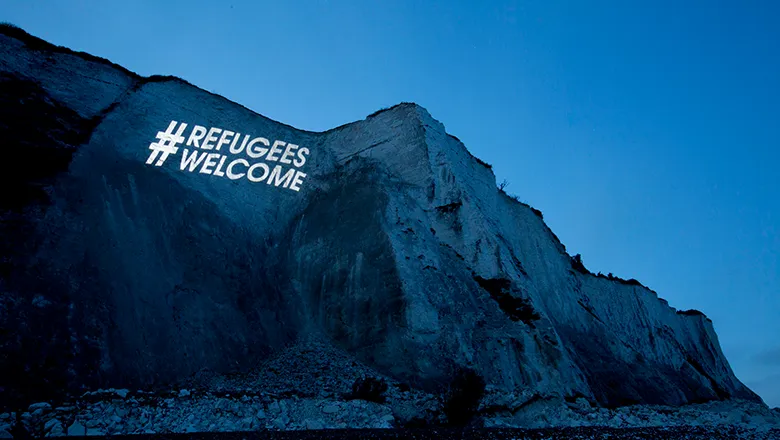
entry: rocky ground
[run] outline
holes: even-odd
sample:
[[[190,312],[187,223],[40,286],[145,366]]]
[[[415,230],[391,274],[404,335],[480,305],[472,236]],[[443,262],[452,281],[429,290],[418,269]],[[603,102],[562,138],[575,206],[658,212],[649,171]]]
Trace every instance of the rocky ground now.
[[[780,438],[780,415],[777,410],[770,410],[746,403],[697,405],[679,409],[640,406],[616,410],[556,408],[549,404],[546,409],[525,411],[524,418],[513,418],[515,426],[541,425],[547,423],[547,428],[519,431],[506,428],[497,428],[468,431],[445,429],[415,431],[403,428],[400,415],[393,413],[399,402],[384,404],[355,400],[347,402],[321,399],[279,398],[265,394],[217,397],[212,395],[194,395],[185,390],[179,391],[179,396],[166,398],[123,390],[109,391],[91,394],[72,406],[52,408],[48,403],[33,404],[20,418],[33,435],[58,436],[193,433],[199,432],[222,433],[226,432],[327,430],[311,438],[345,438],[345,429],[385,428],[377,431],[371,429],[371,438],[402,438],[396,435],[413,435],[417,438],[436,438],[436,433],[454,438],[606,438],[598,436],[609,434],[614,438]],[[17,414],[7,413],[0,415],[0,428],[12,433],[12,423]],[[486,417],[485,426],[510,425],[508,418]],[[395,433],[384,431],[389,428],[402,429]]]
[[[315,339],[308,339],[293,345],[252,373],[236,375],[218,375],[205,372],[184,380],[173,389],[145,391],[141,390],[112,389],[89,392],[69,402],[35,403],[20,414],[9,412],[0,414],[0,437],[11,437],[17,418],[31,435],[41,436],[148,435],[161,438],[178,433],[190,433],[200,438],[235,438],[228,433],[241,433],[242,439],[257,438],[420,438],[507,439],[610,438],[614,439],[685,438],[737,438],[780,439],[780,410],[747,401],[715,402],[678,408],[640,405],[611,410],[593,407],[583,398],[573,402],[522,394],[498,395],[489,387],[480,407],[480,430],[462,430],[430,427],[445,422],[440,397],[407,387],[389,379],[384,403],[348,398],[352,385],[357,378],[382,376],[344,353]],[[425,422],[429,428],[422,430],[410,429]]]

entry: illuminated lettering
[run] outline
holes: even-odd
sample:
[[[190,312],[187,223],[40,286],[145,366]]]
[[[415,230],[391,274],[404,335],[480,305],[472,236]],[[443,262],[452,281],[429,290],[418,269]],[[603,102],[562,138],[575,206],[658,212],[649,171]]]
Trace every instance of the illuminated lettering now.
[[[302,182],[302,178],[306,176],[306,174],[300,171],[296,170],[295,178],[294,178],[292,183],[290,184],[289,188],[295,191],[300,191],[300,187],[299,186]]]
[[[219,151],[222,145],[230,143],[230,140],[226,138],[234,135],[235,133],[231,131],[228,130],[224,130],[216,145],[216,150]]]
[[[260,162],[256,163],[249,168],[247,172],[247,179],[253,182],[261,182],[268,176],[269,172],[269,167],[264,163]],[[255,169],[259,167],[263,169],[263,173],[262,177],[255,177],[253,173],[254,168]]]
[[[225,175],[225,173],[221,171],[224,164],[228,156],[222,155],[219,163],[216,170],[214,171],[213,175],[221,177]]]
[[[239,133],[224,128],[193,125],[188,137],[186,133],[189,124],[171,120],[166,131],[157,131],[156,140],[150,143],[146,164],[157,167],[164,166],[166,159],[181,153],[180,166],[181,171],[224,177],[234,181],[245,178],[253,183],[264,182],[268,185],[285,188],[298,192],[307,174],[297,169],[305,165],[311,150],[293,143],[261,137],[256,137],[251,133]],[[245,158],[239,158],[235,155],[246,153]],[[278,162],[277,166],[268,162]],[[221,151],[224,146],[226,151]]]
[[[237,141],[240,136],[237,135],[234,139],[233,143],[230,147],[230,153],[235,154],[237,154],[241,153],[246,145],[251,135],[247,134],[246,134],[243,141],[241,145],[237,150],[234,148]]]
[[[280,159],[279,158],[279,162],[286,164],[290,164],[293,162],[289,159],[286,158],[289,156],[294,156],[294,150],[298,148],[299,148],[299,146],[294,144],[288,143],[284,153]]]
[[[282,152],[282,151],[281,147],[285,145],[287,143],[282,141],[277,140],[274,143],[266,158],[266,160],[273,161],[278,161],[279,159],[278,157],[274,157],[274,154],[277,154]]]
[[[295,170],[291,168],[281,177],[282,165],[276,165],[268,178],[267,182],[270,186],[273,180],[274,186],[278,187],[280,183],[284,182],[283,188],[287,188],[293,178],[295,174]]]
[[[180,167],[181,170],[185,170],[186,167],[189,167],[189,171],[192,172],[195,170],[207,155],[205,152],[201,154],[196,150],[193,150],[189,156],[188,153],[190,152],[188,149],[184,149],[184,151],[182,155],[182,159]]]
[[[251,158],[257,159],[262,157],[268,150],[267,148],[257,147],[259,148],[253,149],[253,148],[257,143],[261,143],[267,147],[271,144],[269,142],[266,138],[259,137],[252,140],[246,148],[247,155]]]
[[[216,127],[212,127],[209,131],[206,137],[201,146],[202,149],[210,150],[214,148],[214,143],[218,139],[216,135],[220,133],[222,129]]]
[[[212,174],[213,170],[210,168],[217,164],[216,158],[222,156],[218,153],[209,153],[199,173],[208,174]]]
[[[191,146],[194,144],[195,147],[200,148],[200,140],[204,138],[206,134],[207,130],[204,126],[195,125],[186,143],[186,146]]]
[[[237,174],[233,172],[233,166],[238,163],[240,163],[247,167],[249,166],[249,163],[244,159],[237,159],[229,164],[226,171],[227,171],[227,177],[232,180],[235,180],[240,178],[244,176],[246,173],[239,173]]]
[[[305,148],[300,148],[298,151],[298,160],[295,160],[293,164],[294,164],[295,167],[302,167],[305,163],[307,158],[303,155],[309,154],[309,150],[308,149],[304,147]]]

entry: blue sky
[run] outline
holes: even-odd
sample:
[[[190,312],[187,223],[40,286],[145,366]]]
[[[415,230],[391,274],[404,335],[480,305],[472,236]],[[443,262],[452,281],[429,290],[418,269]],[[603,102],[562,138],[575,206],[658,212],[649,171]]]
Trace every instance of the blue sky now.
[[[483,160],[493,164],[498,180],[510,181],[507,190],[544,212],[546,221],[572,253],[581,253],[588,269],[640,280],[680,309],[700,309],[713,319],[722,346],[738,376],[773,406],[780,406],[780,280],[778,273],[780,222],[780,4],[775,2],[665,1],[406,1],[155,1],[3,0],[0,17],[54,43],[107,58],[143,75],[172,74],[240,103],[271,118],[307,130],[324,130],[364,117],[375,110],[404,101],[417,101]]]

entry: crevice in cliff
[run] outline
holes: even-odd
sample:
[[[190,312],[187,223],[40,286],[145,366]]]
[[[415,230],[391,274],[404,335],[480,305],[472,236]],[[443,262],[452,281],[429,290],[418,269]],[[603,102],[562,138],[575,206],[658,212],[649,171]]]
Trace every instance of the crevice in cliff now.
[[[516,269],[522,274],[527,277],[529,277],[529,275],[525,269],[522,263],[517,256],[512,245],[508,241],[503,235],[497,233],[497,238],[502,242],[505,248],[509,253],[513,264]]]
[[[711,375],[707,373],[700,363],[689,354],[686,357],[686,362],[692,366],[696,371],[709,381],[711,387],[718,397],[719,399],[724,400],[730,398],[731,394],[726,391],[713,379]]]
[[[456,211],[462,206],[462,202],[461,201],[457,201],[446,205],[438,206],[435,208],[438,212],[443,213],[452,213]]]
[[[591,306],[587,305],[582,302],[582,300],[577,300],[578,304],[588,313],[600,323],[604,325],[605,324],[601,319],[594,311]]]
[[[521,321],[533,328],[535,327],[534,322],[540,319],[540,315],[535,311],[529,299],[512,296],[511,281],[505,278],[498,278],[486,279],[475,275],[474,279],[483,289],[489,293],[491,297],[498,305],[501,310],[513,321]]]
[[[369,146],[359,150],[346,156],[337,159],[337,162],[342,163],[342,164],[347,162],[353,158],[364,152],[372,149],[387,143],[391,140],[390,139],[387,139],[374,143]]]
[[[435,210],[439,219],[446,224],[448,228],[458,235],[462,234],[463,230],[463,224],[460,215],[460,209],[462,205],[462,201],[458,201],[449,204],[435,207]]]

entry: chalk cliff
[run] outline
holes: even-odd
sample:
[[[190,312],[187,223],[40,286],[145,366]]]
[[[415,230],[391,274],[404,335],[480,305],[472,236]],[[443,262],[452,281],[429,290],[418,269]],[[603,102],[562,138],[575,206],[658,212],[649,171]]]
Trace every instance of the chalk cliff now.
[[[139,76],[105,60],[56,47],[7,26],[0,37],[0,135],[3,140],[0,265],[0,385],[5,405],[98,387],[139,387],[168,383],[206,368],[218,371],[251,368],[299,337],[315,331],[383,374],[424,389],[446,383],[456,365],[475,368],[495,390],[541,396],[582,397],[605,406],[645,403],[679,404],[734,398],[761,400],[735,377],[719,346],[711,321],[701,313],[679,312],[638,282],[595,276],[570,256],[536,210],[499,191],[491,167],[475,157],[420,105],[405,103],[320,134],[295,129],[175,78]],[[158,133],[183,126],[182,141],[160,166],[151,158]],[[187,145],[195,125],[235,133],[216,149],[202,149],[211,133]],[[186,154],[217,154],[192,169],[181,166]],[[259,141],[235,154],[246,136],[281,142],[278,150]]]

